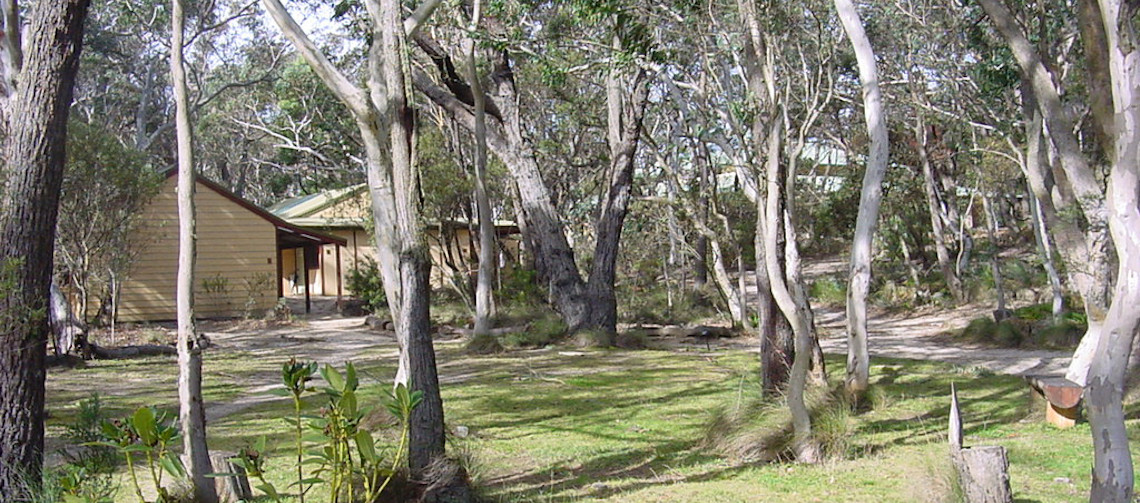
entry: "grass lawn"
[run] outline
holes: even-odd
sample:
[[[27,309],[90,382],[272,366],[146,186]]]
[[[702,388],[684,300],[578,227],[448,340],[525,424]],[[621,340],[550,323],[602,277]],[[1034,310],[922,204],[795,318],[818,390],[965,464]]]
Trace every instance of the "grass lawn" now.
[[[953,501],[945,437],[950,383],[956,382],[963,409],[967,445],[999,444],[1008,448],[1013,489],[1017,502],[1087,501],[1092,444],[1087,424],[1060,431],[1044,424],[1039,410],[1031,406],[1028,388],[1021,379],[936,363],[880,359],[873,362],[872,381],[882,392],[876,410],[831,419],[827,428],[843,454],[818,466],[764,462],[722,451],[709,442],[711,418],[718,412],[746,411],[757,439],[782,429],[788,420],[782,407],[757,407],[757,356],[739,350],[571,350],[552,348],[485,357],[465,356],[454,342],[437,347],[449,430],[464,425],[471,433],[465,438],[452,438],[449,449],[462,453],[486,501],[689,501],[700,502],[803,501],[814,502]],[[69,419],[74,401],[99,388],[98,383],[114,378],[139,383],[128,393],[103,393],[106,404],[119,414],[146,403],[174,409],[174,359],[145,359],[102,363],[52,374],[49,385],[50,435]],[[210,423],[211,447],[233,451],[262,435],[269,436],[271,479],[282,489],[290,480],[289,427],[282,418],[292,410],[288,401],[270,401]],[[275,371],[282,364],[241,354],[207,355],[207,401],[227,401],[242,393],[244,376]],[[395,369],[392,361],[358,360],[362,376],[361,397],[378,396]],[[1132,442],[1140,441],[1140,421],[1129,422]],[[842,359],[828,358],[833,375],[842,374]],[[124,484],[117,501],[132,501],[130,489]],[[322,501],[327,496],[318,489],[307,501]],[[315,411],[323,399],[315,395],[310,400]],[[1140,410],[1129,407],[1133,419]]]

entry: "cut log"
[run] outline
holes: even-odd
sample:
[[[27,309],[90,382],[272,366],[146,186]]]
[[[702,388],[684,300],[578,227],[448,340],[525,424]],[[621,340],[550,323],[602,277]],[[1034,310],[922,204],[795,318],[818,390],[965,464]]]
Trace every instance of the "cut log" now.
[[[1036,394],[1045,400],[1046,416],[1046,421],[1059,428],[1069,428],[1075,425],[1080,415],[1079,407],[1083,393],[1083,386],[1060,376],[1034,375],[1024,377]]]
[[[970,448],[964,448],[952,453],[952,458],[958,473],[960,486],[966,503],[1009,503],[1013,501],[1009,478],[1008,460],[1005,448],[1001,446],[979,446]]]
[[[253,496],[245,470],[229,460],[237,455],[233,452],[219,451],[210,451],[210,460],[214,474],[221,474],[215,478],[215,487],[220,503],[238,503],[251,500]],[[188,464],[189,460],[184,455],[180,457],[184,465]]]
[[[174,346],[164,345],[136,345],[111,348],[106,348],[93,344],[89,344],[89,348],[92,355],[98,359],[120,359],[137,357],[167,355],[177,355],[177,351]]]

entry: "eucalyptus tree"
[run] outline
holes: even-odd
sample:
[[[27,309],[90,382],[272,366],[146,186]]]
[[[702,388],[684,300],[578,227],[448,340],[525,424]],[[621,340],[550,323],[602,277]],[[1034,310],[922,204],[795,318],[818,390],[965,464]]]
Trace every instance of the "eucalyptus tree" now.
[[[202,340],[195,327],[194,296],[196,249],[196,218],[194,197],[196,180],[192,133],[184,56],[185,40],[185,23],[184,0],[172,0],[170,68],[176,113],[177,159],[177,202],[179,229],[178,263],[176,284],[179,420],[182,432],[184,453],[189,462],[186,470],[192,486],[195,501],[206,503],[218,502],[218,497],[213,480],[206,475],[213,472],[206,440],[205,410],[202,395]]]
[[[475,148],[474,159],[474,188],[479,230],[479,254],[475,303],[474,338],[489,336],[492,325],[492,316],[495,310],[492,289],[496,267],[495,252],[495,225],[487,188],[487,172],[486,97],[477,67],[475,36],[479,30],[483,7],[481,0],[474,0],[471,11],[465,50],[467,58],[466,77],[472,88],[474,124],[473,132]]]
[[[869,384],[869,364],[867,318],[867,297],[871,283],[872,263],[872,243],[878,221],[878,215],[882,197],[882,185],[889,158],[888,134],[874,51],[852,0],[835,0],[836,10],[854,50],[858,65],[863,97],[864,115],[871,144],[863,179],[859,209],[851,254],[847,302],[848,347],[846,388],[849,395],[858,396],[867,391]]]
[[[58,284],[69,286],[76,295],[78,302],[77,310],[84,323],[94,321],[89,317],[107,317],[102,321],[113,321],[115,292],[118,286],[129,276],[131,263],[148,244],[135,232],[141,221],[140,211],[157,192],[162,180],[144,153],[122,144],[115,135],[100,126],[72,120],[68,132],[67,165],[64,173],[56,235],[54,275]],[[97,301],[100,306],[98,312],[92,307]]]
[[[7,130],[3,135],[4,164],[0,172],[5,186],[0,211],[0,499],[19,502],[36,496],[43,462],[45,357],[48,328],[46,312],[48,302],[59,195],[65,162],[65,139],[88,6],[88,0],[34,1],[22,17],[16,0],[0,0],[3,32],[0,36],[0,107]]]
[[[514,4],[500,4],[498,17],[516,16],[515,22],[489,27],[487,35],[501,47],[493,61],[487,98],[487,146],[507,167],[519,195],[520,216],[525,240],[534,258],[540,278],[545,282],[550,300],[572,331],[595,330],[611,334],[616,331],[616,301],[614,285],[622,225],[627,214],[633,186],[633,175],[649,92],[647,71],[638,63],[655,58],[653,33],[641,18],[634,2],[612,1],[545,5],[533,11]],[[601,55],[592,54],[582,68],[603,82],[598,86],[605,90],[605,142],[608,159],[604,160],[600,193],[591,195],[599,202],[592,228],[595,239],[589,278],[583,278],[567,235],[567,225],[556,208],[553,194],[539,167],[537,150],[526,132],[515,68],[517,54],[532,49],[511,26],[528,26],[530,16],[547,15],[563,22],[548,22],[542,36],[555,36],[567,20],[576,18],[601,29],[588,35],[596,40],[589,44],[578,44],[585,49],[600,49]],[[441,83],[437,83],[425,72],[414,72],[415,87],[465,127],[474,130],[473,98],[470,82],[456,71],[454,48],[441,43],[442,37],[423,34],[416,37],[417,44],[436,66]],[[553,68],[550,75],[559,78],[564,72]]]
[[[804,396],[811,367],[822,377],[823,371],[813,319],[801,272],[794,197],[798,162],[808,139],[815,131],[817,121],[831,105],[836,89],[832,74],[833,63],[825,58],[817,65],[808,63],[807,55],[815,53],[825,57],[834,52],[819,44],[822,37],[801,39],[775,28],[779,24],[802,23],[817,30],[832,29],[834,22],[815,13],[823,10],[784,9],[770,4],[759,5],[751,0],[738,0],[738,6],[744,33],[742,67],[753,112],[750,131],[756,162],[753,183],[762,194],[756,198],[757,214],[757,268],[764,268],[777,306],[792,327],[795,353],[788,384],[788,401],[794,429],[793,447],[797,461],[817,462],[820,454],[811,434],[811,423]],[[760,182],[759,172],[763,172],[764,184]],[[793,106],[791,95],[799,97]]]
[[[429,274],[431,264],[426,242],[419,197],[419,183],[412,157],[413,114],[406,91],[407,85],[404,62],[407,56],[406,38],[415,34],[438,6],[439,1],[429,0],[419,5],[410,18],[404,20],[399,0],[370,0],[364,3],[368,16],[367,31],[370,36],[364,79],[367,87],[361,88],[322,53],[279,0],[264,0],[263,4],[282,32],[321,79],[345,106],[356,123],[365,148],[366,169],[371,197],[378,260],[388,304],[393,314],[400,351],[396,381],[424,394],[423,402],[411,412],[408,461],[413,480],[429,482],[429,467],[434,463],[444,463],[444,417],[429,318]],[[428,499],[433,500],[447,493],[466,501],[465,481],[456,479],[430,483]]]
[[[1013,12],[1000,0],[978,0],[1002,39],[1009,48],[1020,70],[1025,84],[1022,98],[1030,104],[1025,108],[1039,114],[1042,127],[1055,151],[1062,178],[1044,169],[1046,163],[1028,164],[1026,172],[1031,188],[1041,203],[1046,221],[1051,219],[1059,251],[1067,264],[1067,270],[1084,303],[1088,321],[1088,329],[1075,354],[1067,376],[1072,381],[1084,384],[1102,332],[1101,328],[1109,306],[1111,284],[1109,266],[1110,237],[1105,196],[1094,169],[1075,132],[1072,114],[1063,102],[1058,78],[1039,50],[1024,33]],[[1077,208],[1083,218],[1083,225],[1058,213],[1063,208]]]
[[[746,163],[741,122],[729,113],[742,88],[732,74],[734,66],[726,51],[731,38],[718,19],[727,14],[719,4],[714,11],[676,12],[680,18],[691,21],[675,26],[664,38],[670,41],[671,57],[654,66],[654,78],[663,87],[663,99],[657,104],[648,141],[653,142],[650,151],[665,174],[669,202],[680,209],[697,236],[692,256],[696,264],[695,284],[711,281],[725,301],[733,325],[750,329],[745,267],[745,255],[752,249],[751,222],[742,222],[731,212],[731,195],[717,180],[728,168],[730,175]],[[777,378],[766,389],[774,391],[784,379]],[[737,264],[739,275],[734,281],[730,267]],[[757,295],[769,298],[769,289],[761,288]],[[778,369],[779,365],[764,365],[765,371]],[[770,320],[766,311],[761,317],[765,322]]]
[[[1118,260],[1112,298],[1095,351],[1086,389],[1094,447],[1094,462],[1090,502],[1126,502],[1134,500],[1134,476],[1123,402],[1128,362],[1140,324],[1140,105],[1140,75],[1136,71],[1140,56],[1137,37],[1136,6],[1117,0],[1100,0],[1098,16],[1086,16],[1082,27],[1086,32],[1103,30],[1110,78],[1113,109],[1112,141],[1107,142],[1113,147],[1106,202],[1109,228]]]

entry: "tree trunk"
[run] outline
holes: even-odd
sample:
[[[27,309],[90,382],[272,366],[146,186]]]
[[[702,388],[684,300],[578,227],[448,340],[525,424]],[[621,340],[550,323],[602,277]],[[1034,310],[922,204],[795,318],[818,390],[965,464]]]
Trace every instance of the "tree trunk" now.
[[[755,240],[756,258],[756,272],[758,296],[757,303],[758,325],[757,329],[761,340],[760,354],[762,378],[762,394],[766,397],[778,397],[784,395],[795,357],[795,340],[791,325],[780,310],[773,296],[766,265],[768,260],[764,251],[766,240],[764,232],[760,232],[764,227],[765,222],[758,215]],[[780,241],[776,247],[778,255],[775,260],[783,264],[782,229],[777,229]]]
[[[1068,192],[1082,212],[1087,225],[1084,235],[1085,260],[1081,262],[1068,262],[1073,273],[1074,281],[1083,298],[1088,321],[1088,329],[1075,353],[1066,378],[1081,384],[1085,383],[1094,352],[1100,337],[1102,323],[1107,311],[1110,285],[1108,258],[1109,242],[1106,204],[1104,194],[1073,132],[1073,121],[1064,106],[1051,74],[1029,41],[1021,31],[1012,14],[1001,0],[978,0],[1011,50],[1018,64],[1027,88],[1032,89],[1034,103],[1039,110],[1049,136],[1057,150],[1064,177],[1063,186],[1058,187],[1062,194]],[[1062,245],[1063,231],[1054,224],[1053,228],[1057,231],[1059,250],[1069,247]],[[1068,239],[1075,239],[1080,233],[1075,233]]]
[[[882,195],[882,182],[886,172],[889,154],[888,136],[874,53],[852,0],[835,0],[835,5],[844,28],[856,54],[863,92],[864,114],[871,143],[866,169],[864,175],[855,232],[852,246],[847,301],[848,354],[845,387],[848,394],[857,397],[866,391],[869,385],[869,364],[867,320],[867,299],[872,277],[873,238],[876,231]]]
[[[596,238],[592,269],[588,280],[589,314],[585,328],[616,334],[617,306],[614,290],[617,259],[622,229],[631,197],[636,154],[643,128],[643,119],[649,95],[645,69],[635,68],[628,80],[622,78],[623,70],[615,64],[606,79],[608,137],[611,162],[607,189],[596,225]],[[612,48],[615,54],[622,50],[620,39],[615,33]]]
[[[961,281],[957,273],[955,262],[951,257],[946,235],[945,225],[947,221],[944,217],[942,209],[944,202],[941,195],[934,171],[934,167],[927,152],[928,136],[925,124],[919,114],[914,130],[916,147],[920,161],[923,177],[923,184],[927,199],[928,212],[930,219],[935,249],[939,267],[947,286],[956,302],[961,303],[965,300]]]
[[[990,259],[996,299],[995,320],[999,321],[1008,315],[1003,282],[1001,272],[997,239],[997,218],[994,203],[987,191],[981,194],[986,221],[987,234],[990,241],[991,255]]]
[[[412,480],[435,489],[423,499],[435,502],[440,496],[438,492],[465,493],[465,481],[458,479],[443,481],[429,481],[429,465],[444,461],[444,418],[429,317],[429,277],[431,264],[421,216],[419,183],[412,156],[413,125],[412,112],[408,105],[403,61],[406,54],[405,31],[428,17],[438,2],[425,1],[407,22],[401,18],[401,4],[396,0],[368,0],[365,5],[371,19],[373,40],[368,59],[367,91],[357,87],[328,61],[291,17],[279,0],[263,0],[264,5],[285,34],[328,87],[346,106],[355,118],[365,147],[368,182],[371,196],[378,259],[390,310],[393,314],[400,355],[396,382],[407,384],[411,390],[423,392],[423,400],[412,412],[409,422],[409,464]]]
[[[792,416],[793,430],[793,448],[798,462],[813,463],[818,461],[818,449],[811,437],[811,422],[805,399],[805,394],[812,352],[812,333],[800,299],[788,281],[788,268],[792,265],[786,262],[782,266],[775,260],[778,255],[777,247],[779,222],[783,220],[784,226],[788,225],[785,194],[782,189],[785,171],[779,159],[780,145],[780,127],[775,117],[771,117],[771,124],[768,132],[767,151],[767,192],[764,205],[758,205],[758,213],[764,215],[765,265],[772,288],[772,294],[780,310],[791,324],[794,337],[794,347],[795,353],[789,378],[788,401]],[[784,232],[785,238],[795,233]]]
[[[186,77],[183,58],[184,38],[184,0],[172,0],[171,71],[176,109],[177,160],[177,200],[179,228],[179,246],[176,288],[179,414],[183,440],[184,453],[190,461],[186,468],[193,490],[195,500],[204,503],[218,502],[214,481],[206,475],[213,472],[207,444],[204,406],[202,398],[202,345],[195,328],[194,297],[194,271],[196,256],[196,232],[194,195],[195,189],[195,171]]]
[[[468,44],[467,55],[467,77],[471,85],[474,105],[475,175],[475,196],[479,226],[479,254],[475,304],[474,338],[486,337],[492,327],[492,317],[495,311],[494,300],[492,293],[494,276],[496,272],[495,247],[496,231],[486,186],[487,141],[486,128],[486,99],[482,84],[477,72],[475,42],[470,35],[465,43]],[[475,0],[472,9],[470,32],[474,33],[478,29],[481,13],[481,0]]]
[[[1130,502],[1133,498],[1134,475],[1123,406],[1123,400],[1128,360],[1136,333],[1140,326],[1140,102],[1140,53],[1134,33],[1126,28],[1133,15],[1133,7],[1122,5],[1121,0],[1101,0],[1100,4],[1108,50],[1115,118],[1115,147],[1108,188],[1108,223],[1118,257],[1117,280],[1089,374],[1086,392],[1090,425],[1094,442],[1094,462],[1090,502]]]
[[[504,164],[510,173],[518,193],[523,238],[533,256],[540,281],[544,282],[549,300],[572,332],[595,327],[591,318],[591,299],[598,292],[591,294],[577,267],[574,252],[565,236],[563,225],[541,175],[532,145],[523,133],[519,107],[519,101],[509,54],[501,52],[491,76],[493,105],[489,102],[487,132],[488,146]],[[449,58],[433,41],[421,36],[415,41],[437,64],[449,89],[438,86],[424,72],[413,70],[414,86],[465,128],[474,130],[474,116],[460,97],[471,91],[454,70]]]
[[[4,165],[1,171],[5,186],[0,211],[0,287],[6,291],[0,297],[0,500],[15,501],[34,493],[39,486],[42,465],[46,342],[49,331],[46,313],[52,271],[56,221],[65,159],[66,127],[82,42],[88,0],[60,0],[51,2],[34,2],[26,13],[28,37],[24,45],[28,50],[20,67],[3,69],[13,80],[0,85],[9,86],[20,73],[15,89],[4,89],[10,110],[11,129],[3,139]],[[0,38],[20,40],[14,2],[0,0],[7,32]],[[18,57],[2,63],[20,65]],[[18,51],[18,45],[5,49]]]

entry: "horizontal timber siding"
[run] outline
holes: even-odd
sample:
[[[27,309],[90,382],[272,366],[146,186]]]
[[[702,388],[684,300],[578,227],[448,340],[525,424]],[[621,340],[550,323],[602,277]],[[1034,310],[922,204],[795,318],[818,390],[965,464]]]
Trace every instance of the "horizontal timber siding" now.
[[[195,193],[196,212],[197,257],[195,267],[195,314],[200,318],[241,316],[246,310],[257,316],[276,304],[276,229],[273,224],[199,182]],[[119,320],[123,322],[172,320],[176,318],[175,299],[178,244],[178,222],[175,185],[177,179],[172,176],[166,180],[161,191],[144,211],[144,224],[138,232],[143,233],[144,249],[133,265],[128,279],[123,285],[118,308]]]

